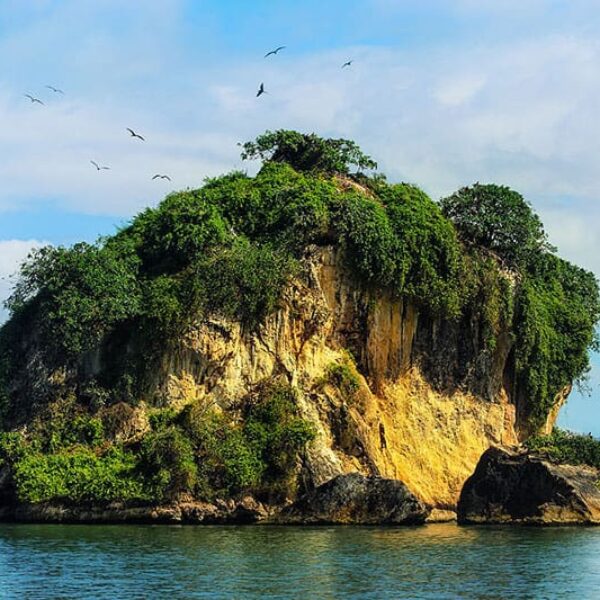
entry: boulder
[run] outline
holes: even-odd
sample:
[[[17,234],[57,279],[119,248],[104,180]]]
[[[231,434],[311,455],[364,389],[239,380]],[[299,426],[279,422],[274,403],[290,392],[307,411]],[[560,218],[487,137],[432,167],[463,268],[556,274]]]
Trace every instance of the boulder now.
[[[473,474],[464,484],[458,504],[458,523],[515,523],[544,525],[565,524],[600,524],[600,472],[592,467],[556,464],[544,456],[521,451],[512,451],[493,446],[483,454]]]
[[[415,497],[401,481],[374,476],[366,476],[356,473],[336,477],[309,492],[281,512],[277,521],[285,523],[323,524],[422,524],[430,513],[429,509]]]

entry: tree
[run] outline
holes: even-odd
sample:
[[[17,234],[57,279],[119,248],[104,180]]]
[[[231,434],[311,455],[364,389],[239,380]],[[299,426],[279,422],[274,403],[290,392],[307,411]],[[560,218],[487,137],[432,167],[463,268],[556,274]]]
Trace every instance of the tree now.
[[[47,246],[33,251],[22,265],[13,293],[6,303],[7,308],[15,315],[33,303],[37,311],[37,322],[48,348],[61,351],[58,358],[73,357],[83,351],[92,348],[115,323],[136,315],[139,311],[140,293],[137,270],[138,263],[136,255],[124,255],[107,246],[79,243],[70,248]]]
[[[350,140],[340,139],[322,138],[313,133],[305,134],[289,130],[278,130],[274,132],[267,131],[252,142],[247,142],[242,145],[243,150],[241,154],[243,160],[259,158],[264,161],[271,162],[284,162],[289,164],[298,171],[314,171],[332,174],[350,174],[350,166],[356,166],[359,171],[365,169],[377,169],[377,163],[368,156],[364,154],[356,143]]]
[[[500,257],[509,267],[529,267],[540,255],[552,250],[540,219],[521,195],[507,187],[492,184],[486,185],[478,183],[470,187],[465,187],[441,201],[441,207],[445,216],[452,220],[463,241],[488,249]]]

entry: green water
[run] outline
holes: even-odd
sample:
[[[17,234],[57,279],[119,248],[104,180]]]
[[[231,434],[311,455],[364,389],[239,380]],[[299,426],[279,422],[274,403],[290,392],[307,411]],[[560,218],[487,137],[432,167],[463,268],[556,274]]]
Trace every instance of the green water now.
[[[600,599],[600,528],[503,528],[459,527],[449,524],[410,528],[324,527],[320,528],[280,527],[220,527],[12,525],[0,525],[0,598],[87,598],[110,599],[185,598],[294,599],[349,598],[353,599],[418,598],[428,599],[463,598],[494,599],[551,598]]]

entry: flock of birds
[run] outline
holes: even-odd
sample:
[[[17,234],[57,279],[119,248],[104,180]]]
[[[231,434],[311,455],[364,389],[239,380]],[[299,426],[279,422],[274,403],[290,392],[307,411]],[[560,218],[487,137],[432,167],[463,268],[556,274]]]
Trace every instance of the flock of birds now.
[[[265,54],[264,58],[268,58],[270,56],[274,56],[278,54],[278,53],[286,48],[286,46],[278,46],[278,47],[270,51]],[[256,97],[259,97],[264,94],[268,94],[264,86],[264,83],[261,83],[257,92]],[[354,61],[350,60],[346,62],[340,67],[343,69],[351,66]]]
[[[132,129],[130,128],[125,128],[131,137],[144,142],[146,141],[144,137]],[[94,160],[90,160],[91,165],[98,171],[110,170],[111,168],[108,166],[100,164]],[[29,99],[32,104],[38,104],[44,106],[45,104],[41,99],[29,94],[24,94],[25,98]],[[268,52],[264,56],[264,58],[277,55],[280,51],[284,50],[287,46],[278,46],[278,47]],[[47,85],[44,87],[48,89],[54,94],[64,95],[66,93],[63,90],[51,85]],[[154,180],[159,180],[157,179],[172,181],[171,177],[165,174],[156,173],[151,179]],[[259,97],[264,94],[268,94],[263,82],[261,83],[255,97]],[[354,61],[353,60],[349,60],[341,65],[342,69],[350,67]]]

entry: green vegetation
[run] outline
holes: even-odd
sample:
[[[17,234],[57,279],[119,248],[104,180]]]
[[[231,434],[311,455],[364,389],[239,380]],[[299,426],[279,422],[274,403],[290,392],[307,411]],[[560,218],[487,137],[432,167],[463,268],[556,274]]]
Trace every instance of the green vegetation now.
[[[38,452],[26,451],[23,457],[14,463],[12,473],[16,488],[17,497],[20,501],[33,503],[54,500],[101,503],[115,501],[143,500],[149,497],[144,494],[142,482],[135,473],[136,457],[115,447],[100,455],[85,447],[74,447],[67,451],[45,454]]]
[[[102,418],[90,416],[71,400],[57,402],[50,406],[27,433],[9,432],[0,435],[0,466],[7,463],[11,468],[16,497],[22,502],[64,501],[68,502],[159,501],[175,499],[184,492],[206,499],[251,491],[259,495],[281,498],[294,492],[296,484],[296,463],[304,447],[315,436],[312,426],[298,415],[295,391],[285,384],[271,383],[260,386],[251,396],[240,401],[239,419],[232,421],[200,404],[192,404],[179,412],[167,408],[150,414],[150,430],[139,440],[125,447],[105,438]]]
[[[462,239],[466,242],[491,251],[510,267],[525,267],[533,262],[546,251],[551,250],[541,221],[521,195],[507,187],[495,185],[485,185],[477,183],[471,187],[465,187],[449,197],[442,200],[441,205],[444,214],[453,221]]]
[[[600,316],[600,299],[597,281],[593,274],[571,264],[553,254],[547,240],[540,220],[520,194],[502,186],[477,184],[470,188],[465,188],[441,202],[443,212],[454,222],[461,239],[473,247],[499,258],[503,266],[510,268],[517,283],[511,304],[501,301],[502,295],[506,300],[511,296],[503,292],[499,298],[497,284],[487,288],[496,292],[482,306],[484,314],[492,312],[506,322],[510,322],[514,338],[515,372],[517,391],[528,403],[530,420],[533,427],[542,425],[559,392],[585,376],[589,368],[588,350],[599,347],[595,329]]]
[[[357,285],[412,302],[424,320],[467,322],[480,337],[477,350],[492,351],[501,334],[513,341],[514,392],[525,401],[533,427],[544,420],[558,393],[587,373],[589,349],[597,344],[594,333],[600,314],[599,286],[593,275],[555,256],[538,217],[521,195],[503,186],[477,184],[436,203],[414,185],[388,183],[384,177],[351,172],[374,169],[377,165],[352,142],[281,130],[267,133],[243,145],[243,158],[261,158],[265,163],[254,178],[238,171],[206,181],[202,188],[170,194],[158,207],[145,210],[115,235],[91,244],[37,250],[26,260],[8,306],[12,317],[0,330],[0,430],[27,423],[27,433],[13,453],[14,439],[4,438],[2,456],[11,464],[18,493],[23,499],[167,499],[186,492],[204,497],[253,491],[285,496],[294,486],[295,463],[314,432],[298,415],[292,389],[266,385],[255,397],[240,399],[238,411],[227,415],[193,405],[180,413],[154,412],[146,437],[123,448],[114,442],[113,425],[102,417],[112,406],[154,402],[146,386],[164,351],[196,322],[214,315],[239,321],[245,330],[256,329],[278,308],[286,283],[301,272],[308,247],[334,245],[340,248]],[[349,362],[332,365],[326,377],[350,399],[357,392],[359,380]],[[99,373],[90,365],[103,365]]]
[[[576,465],[583,464],[600,469],[600,440],[595,439],[591,435],[583,435],[570,432],[555,428],[550,435],[530,438],[526,443],[527,448],[531,451],[537,452],[545,454],[557,462]]]
[[[319,171],[331,174],[349,174],[351,164],[357,166],[359,170],[366,169],[376,169],[378,164],[362,152],[355,142],[343,139],[324,139],[314,134],[302,134],[295,131],[279,130],[274,132],[268,131],[261,135],[254,141],[243,144],[242,159],[249,159],[259,158],[265,161],[287,163],[298,171]]]
[[[352,359],[347,353],[340,361],[331,363],[327,368],[325,376],[320,383],[328,383],[338,389],[346,401],[353,401],[360,388],[360,380],[356,368]]]

